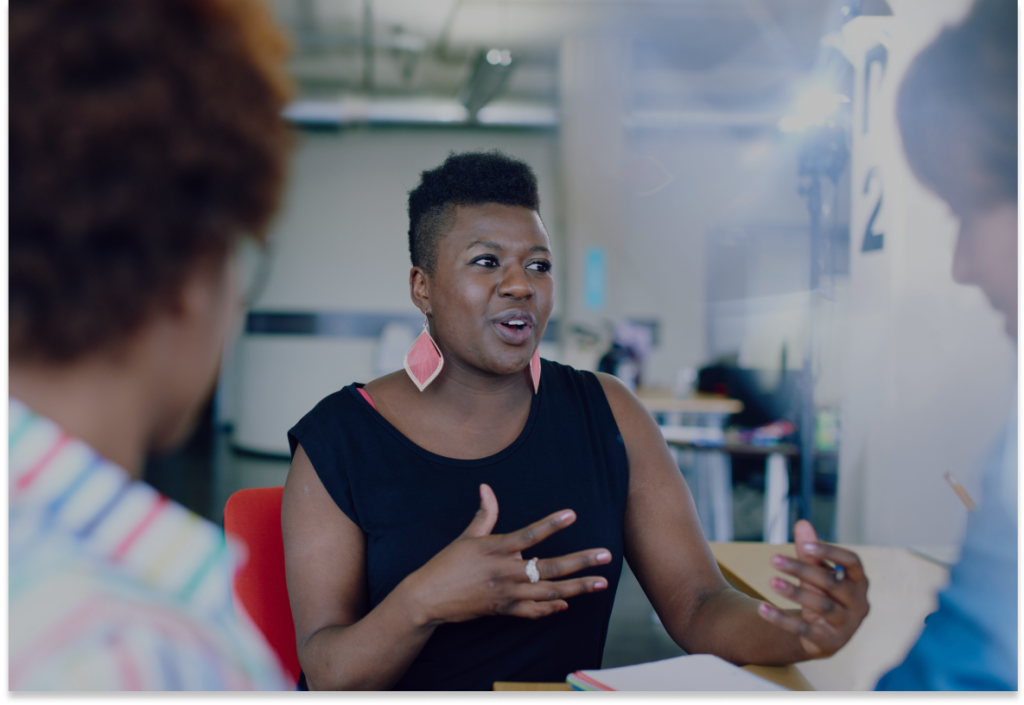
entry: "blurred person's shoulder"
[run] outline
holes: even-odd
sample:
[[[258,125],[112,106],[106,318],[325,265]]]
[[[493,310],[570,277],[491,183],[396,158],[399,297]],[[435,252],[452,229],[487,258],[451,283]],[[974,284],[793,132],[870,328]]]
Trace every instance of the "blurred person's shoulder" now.
[[[245,549],[215,525],[156,492],[53,423],[16,400],[9,401],[9,687],[13,690],[279,689],[285,686],[274,655],[232,599],[231,580]]]
[[[81,552],[71,541],[56,534],[37,543],[32,550],[11,558],[9,584],[9,689],[15,690],[109,691],[132,690],[270,690],[286,688],[280,669],[260,639],[227,616],[219,617],[182,603]]]

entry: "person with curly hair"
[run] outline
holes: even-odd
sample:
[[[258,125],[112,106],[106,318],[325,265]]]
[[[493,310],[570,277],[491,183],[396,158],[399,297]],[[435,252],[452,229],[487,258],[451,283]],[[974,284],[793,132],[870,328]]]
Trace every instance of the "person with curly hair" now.
[[[777,579],[776,590],[804,608],[785,612],[743,595],[725,582],[704,537],[692,498],[656,423],[631,391],[611,375],[583,372],[539,357],[538,348],[555,301],[551,243],[538,211],[537,181],[529,165],[497,152],[453,154],[438,168],[426,171],[409,197],[410,296],[426,317],[424,332],[407,355],[405,369],[328,395],[288,432],[293,457],[284,491],[282,512],[287,580],[302,670],[300,687],[311,689],[490,690],[495,681],[562,681],[575,670],[599,668],[622,562],[627,559],[672,638],[688,653],[711,653],[738,664],[780,665],[832,655],[848,641],[868,611],[866,578],[856,553],[819,542],[809,522],[797,522],[798,558],[776,557],[774,565],[800,584]]]
[[[1002,0],[979,0],[961,23],[945,29],[911,64],[898,93],[897,114],[907,159],[919,180],[948,204],[960,223],[951,274],[958,283],[980,287],[994,309],[1003,314],[1005,330],[1016,348],[1018,323],[1018,65],[1016,4]],[[924,631],[903,662],[879,680],[878,690],[1018,690],[1018,556],[1017,405],[1015,396],[1006,427],[989,456],[982,478],[983,499],[969,517],[959,561],[951,570],[949,585],[938,595],[938,609],[926,618]]]
[[[262,5],[252,0],[15,0],[9,7],[9,689],[14,690],[172,690],[275,689],[286,687],[280,664],[242,609],[232,603],[231,582],[244,550],[214,525],[164,497],[139,480],[147,453],[169,450],[185,438],[217,375],[223,349],[242,312],[237,252],[243,243],[262,244],[281,192],[290,139],[280,115],[289,90],[281,68],[285,44]]]

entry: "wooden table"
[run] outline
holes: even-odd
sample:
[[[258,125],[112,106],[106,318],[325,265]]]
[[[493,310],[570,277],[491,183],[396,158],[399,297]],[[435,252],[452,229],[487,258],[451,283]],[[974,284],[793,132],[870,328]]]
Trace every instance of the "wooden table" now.
[[[689,398],[679,399],[668,397],[648,395],[641,392],[638,397],[651,414],[659,413],[732,415],[744,410],[742,402],[724,397],[712,395],[699,395]]]
[[[573,689],[566,683],[538,683],[516,682],[495,682],[493,686],[493,691],[570,691]]]
[[[902,660],[923,629],[924,618],[938,607],[936,595],[948,582],[949,570],[936,563],[923,559],[902,548],[865,546],[845,546],[859,555],[869,580],[868,598],[871,610],[852,639],[836,654],[830,658],[802,663],[794,667],[816,690],[839,691],[855,691],[872,690],[879,677]],[[796,604],[777,594],[769,587],[771,578],[782,575],[771,567],[770,558],[777,553],[795,557],[793,544],[776,545],[748,542],[710,543],[718,564],[727,580],[750,596],[768,601],[781,608],[795,608]]]

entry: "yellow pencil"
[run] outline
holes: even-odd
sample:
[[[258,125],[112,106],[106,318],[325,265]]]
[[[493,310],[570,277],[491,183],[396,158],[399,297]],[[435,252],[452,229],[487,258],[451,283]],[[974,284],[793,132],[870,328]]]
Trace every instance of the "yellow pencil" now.
[[[970,512],[976,509],[976,504],[967,492],[951,472],[946,472],[944,476],[947,481]]]

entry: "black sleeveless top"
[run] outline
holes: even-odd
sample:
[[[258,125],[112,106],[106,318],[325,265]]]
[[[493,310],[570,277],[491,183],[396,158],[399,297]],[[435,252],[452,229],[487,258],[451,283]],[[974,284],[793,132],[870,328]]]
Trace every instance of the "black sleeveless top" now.
[[[623,524],[628,482],[628,466],[624,445],[600,382],[594,375],[542,359],[541,383],[522,433],[510,446],[490,457],[472,460],[453,459],[433,454],[411,442],[362,398],[355,383],[325,398],[288,432],[292,454],[300,443],[333,500],[366,535],[366,571],[371,609],[377,606],[406,576],[418,569],[464,531],[479,508],[479,484],[488,483],[495,492],[500,511],[493,533],[509,533],[561,509],[574,509],[577,522],[523,553],[524,558],[556,556],[604,546],[613,554],[611,563],[568,576],[601,575],[609,581],[607,590],[568,598],[568,610],[536,620],[507,616],[491,616],[438,627],[395,687],[399,690],[490,690],[495,681],[561,682],[574,670],[599,668],[623,557]]]

